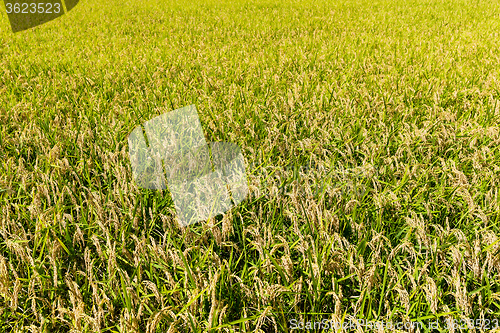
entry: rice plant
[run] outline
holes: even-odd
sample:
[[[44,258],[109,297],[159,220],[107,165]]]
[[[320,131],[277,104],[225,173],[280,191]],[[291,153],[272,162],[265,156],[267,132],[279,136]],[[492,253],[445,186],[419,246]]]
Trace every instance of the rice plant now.
[[[29,30],[12,34],[5,11],[0,22],[0,157],[0,332],[291,332],[324,320],[343,324],[352,321],[421,322],[423,326],[392,330],[422,332],[457,331],[485,332],[494,329],[500,313],[500,203],[498,195],[500,170],[500,8],[497,1],[473,0],[425,1],[301,0],[285,3],[262,0],[242,1],[107,1],[85,0],[62,17]],[[249,195],[240,205],[205,222],[180,227],[169,191],[140,189],[133,180],[127,142],[129,132],[157,114],[196,104],[207,141],[229,141],[241,147],[247,169]],[[464,329],[452,325],[465,322],[472,325]]]

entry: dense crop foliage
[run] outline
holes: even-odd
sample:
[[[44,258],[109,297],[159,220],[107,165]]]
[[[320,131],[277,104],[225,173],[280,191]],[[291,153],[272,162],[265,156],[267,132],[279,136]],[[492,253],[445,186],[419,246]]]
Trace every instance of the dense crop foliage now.
[[[61,18],[28,31],[11,34],[5,12],[1,18],[0,53],[0,331],[77,332],[256,331],[289,331],[291,319],[302,321],[365,319],[404,321],[438,317],[442,320],[494,318],[500,314],[500,193],[500,7],[496,1],[476,0],[431,1],[411,0],[294,1],[286,5],[263,1],[188,1],[182,5],[164,1],[84,1]],[[251,192],[247,200],[223,216],[184,228],[177,225],[169,193],[140,189],[133,183],[128,155],[127,136],[132,129],[158,114],[195,103],[208,141],[230,141],[239,145],[246,160]]]

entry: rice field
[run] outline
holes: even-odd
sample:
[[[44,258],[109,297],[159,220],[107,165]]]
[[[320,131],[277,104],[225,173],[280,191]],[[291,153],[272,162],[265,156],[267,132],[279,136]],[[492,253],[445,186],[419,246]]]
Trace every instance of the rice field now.
[[[12,33],[6,13],[2,8],[0,45],[0,332],[267,332],[322,331],[317,322],[351,323],[356,320],[401,323],[419,322],[423,325],[396,329],[343,326],[329,331],[491,332],[500,318],[500,124],[500,2],[481,0],[338,0],[296,0],[284,3],[261,0],[111,1],[82,0],[73,10],[55,20],[24,32]],[[221,216],[185,227],[179,226],[169,191],[140,189],[133,180],[128,152],[127,135],[136,127],[157,115],[195,103],[207,141],[228,141],[240,146],[245,160],[250,193],[244,202]]]

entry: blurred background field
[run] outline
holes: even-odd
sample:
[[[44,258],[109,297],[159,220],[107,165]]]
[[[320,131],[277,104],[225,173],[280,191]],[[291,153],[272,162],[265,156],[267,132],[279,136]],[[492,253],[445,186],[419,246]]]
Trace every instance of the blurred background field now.
[[[500,237],[499,223],[500,127],[500,9],[498,1],[468,0],[295,1],[285,4],[268,1],[106,1],[84,0],[67,15],[31,30],[12,35],[5,12],[1,15],[0,52],[0,332],[206,332],[289,332],[290,320],[307,321],[363,319],[384,321],[494,319],[500,314]],[[178,227],[169,193],[138,189],[132,180],[126,136],[137,126],[161,113],[195,103],[208,141],[229,141],[239,145],[247,162],[250,198],[223,216],[184,228]]]

